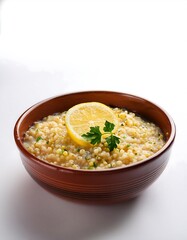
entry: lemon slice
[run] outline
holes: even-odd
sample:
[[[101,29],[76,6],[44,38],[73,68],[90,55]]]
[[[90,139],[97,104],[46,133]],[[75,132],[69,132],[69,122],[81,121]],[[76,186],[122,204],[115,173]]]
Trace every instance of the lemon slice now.
[[[115,132],[118,126],[118,120],[115,114],[112,109],[104,104],[97,102],[87,102],[85,103],[78,104],[74,106],[67,111],[65,121],[68,133],[72,140],[78,144],[82,146],[89,146],[89,142],[85,140],[82,136],[82,134],[85,134],[90,131],[90,127],[100,126],[100,131],[102,132],[106,121],[113,123],[115,126],[113,132]]]

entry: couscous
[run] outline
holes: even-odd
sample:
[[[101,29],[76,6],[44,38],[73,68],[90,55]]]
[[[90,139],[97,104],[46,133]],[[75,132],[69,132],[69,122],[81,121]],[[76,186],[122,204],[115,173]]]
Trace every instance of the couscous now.
[[[105,138],[103,137],[100,142],[94,145],[90,144],[87,146],[82,146],[78,144],[69,136],[65,122],[66,112],[58,113],[48,116],[41,120],[34,123],[25,134],[24,139],[24,147],[34,156],[46,162],[67,168],[91,170],[100,170],[112,168],[123,167],[136,162],[141,161],[151,156],[159,150],[165,143],[164,137],[159,127],[153,123],[149,122],[132,112],[130,112],[124,109],[116,108],[111,108],[118,120],[118,127],[114,135],[119,139],[118,146],[111,150],[108,146]]]

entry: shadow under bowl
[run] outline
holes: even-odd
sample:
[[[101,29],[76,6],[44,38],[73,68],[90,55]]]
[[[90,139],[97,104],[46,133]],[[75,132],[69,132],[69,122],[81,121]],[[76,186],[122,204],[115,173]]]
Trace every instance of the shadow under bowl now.
[[[131,199],[137,196],[149,186],[158,178],[165,168],[168,162],[172,147],[175,137],[176,131],[174,122],[167,112],[153,103],[143,98],[125,93],[106,91],[85,91],[66,94],[48,99],[38,103],[31,107],[22,114],[15,124],[14,132],[14,136],[23,164],[28,172],[38,183],[52,192],[62,196],[89,202],[98,203],[113,203]],[[124,108],[139,115],[144,118],[154,123],[161,128],[166,141],[165,145],[155,154],[147,159],[134,164],[129,165],[126,167],[103,170],[75,170],[53,165],[45,162],[31,155],[23,146],[23,138],[25,133],[34,122],[57,112],[62,112],[77,104],[91,101],[95,101],[103,103],[112,107]]]

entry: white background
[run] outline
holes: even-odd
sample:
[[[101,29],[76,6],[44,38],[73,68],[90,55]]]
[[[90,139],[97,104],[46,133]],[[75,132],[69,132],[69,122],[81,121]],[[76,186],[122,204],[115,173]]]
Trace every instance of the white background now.
[[[0,167],[0,235],[3,240],[100,240],[122,239],[135,240],[187,240],[187,143],[186,139],[187,133],[186,125],[187,121],[186,105],[187,101],[187,88],[185,84],[187,77],[187,1],[79,1],[51,1],[31,0],[20,1],[0,0],[0,7]],[[145,97],[161,106],[168,111],[175,121],[177,128],[177,136],[169,163],[160,178],[146,191],[138,198],[133,201],[116,205],[104,206],[87,205],[56,197],[40,187],[29,176],[22,165],[13,137],[13,127],[20,114],[36,102],[55,95],[81,90],[94,90],[96,89],[121,91]]]

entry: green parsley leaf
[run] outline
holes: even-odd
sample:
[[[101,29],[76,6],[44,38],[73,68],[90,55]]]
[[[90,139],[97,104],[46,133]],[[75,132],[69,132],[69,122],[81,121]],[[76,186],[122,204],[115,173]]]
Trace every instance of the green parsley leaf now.
[[[37,142],[43,139],[40,135],[39,137],[36,138],[36,142]]]
[[[93,165],[96,169],[97,167],[97,163],[95,162],[93,162]]]
[[[90,127],[90,132],[86,132],[88,133],[82,135],[82,137],[89,141],[90,141],[90,143],[94,145],[99,143],[101,142],[101,138],[102,134],[100,131],[99,126],[95,126],[97,127]]]
[[[111,151],[118,146],[116,145],[120,143],[120,138],[114,135],[113,136],[112,130],[113,130],[115,126],[114,124],[107,121],[105,123],[104,129],[103,127],[104,133],[102,134],[99,128],[99,126],[94,127],[90,127],[90,131],[85,134],[82,135],[82,137],[88,141],[93,145],[98,144],[101,142],[102,135],[107,134],[109,134],[109,136],[105,139],[108,145],[109,150]]]
[[[115,125],[114,124],[107,121],[105,123],[105,127],[102,129],[106,132],[112,132],[113,128],[114,130]]]
[[[116,135],[110,134],[112,135],[108,137],[107,136],[106,141],[108,145],[109,150],[111,151],[115,148],[118,146],[116,145],[120,143],[120,141],[119,137],[115,136]]]

